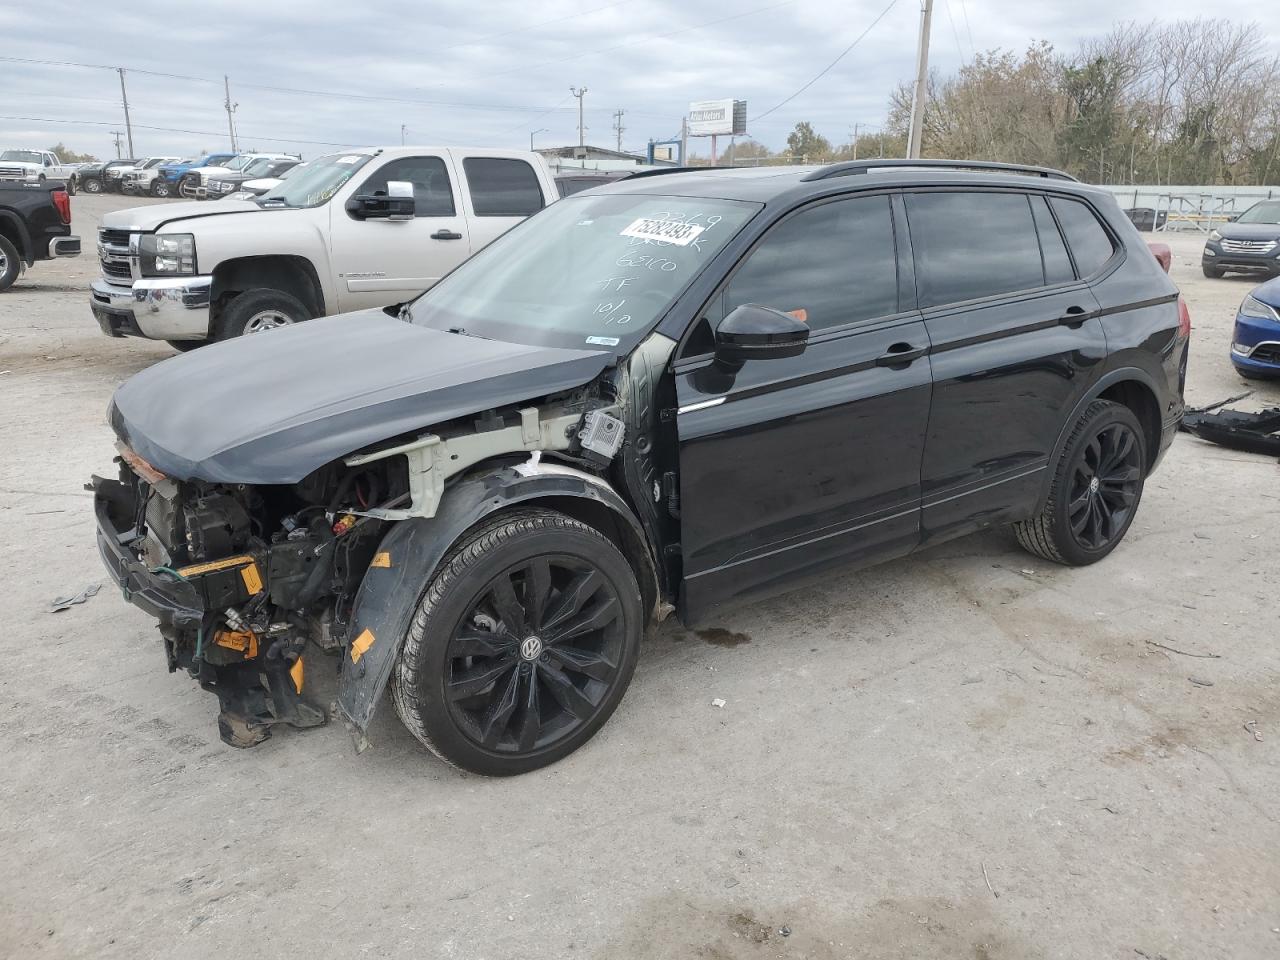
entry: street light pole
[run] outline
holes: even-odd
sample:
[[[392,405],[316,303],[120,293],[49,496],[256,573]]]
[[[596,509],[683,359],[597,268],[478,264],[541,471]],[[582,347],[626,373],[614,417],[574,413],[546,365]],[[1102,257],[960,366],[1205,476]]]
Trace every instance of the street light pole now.
[[[530,151],[534,152],[534,136],[539,133],[544,132],[549,132],[547,128],[539,128],[539,129],[530,131],[529,137],[530,141]]]

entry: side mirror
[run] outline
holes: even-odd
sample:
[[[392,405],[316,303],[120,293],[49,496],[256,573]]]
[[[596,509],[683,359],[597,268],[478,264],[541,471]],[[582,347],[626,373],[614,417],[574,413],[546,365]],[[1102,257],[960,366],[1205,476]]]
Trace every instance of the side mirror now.
[[[363,194],[355,196],[347,201],[346,208],[349,214],[356,220],[383,219],[394,221],[403,221],[412,220],[415,215],[415,201],[412,183],[401,181],[388,181],[387,186],[387,193]]]
[[[759,304],[747,303],[737,307],[721,320],[715,331],[715,355],[718,360],[741,364],[745,360],[793,357],[804,352],[810,330],[807,324],[788,313]]]

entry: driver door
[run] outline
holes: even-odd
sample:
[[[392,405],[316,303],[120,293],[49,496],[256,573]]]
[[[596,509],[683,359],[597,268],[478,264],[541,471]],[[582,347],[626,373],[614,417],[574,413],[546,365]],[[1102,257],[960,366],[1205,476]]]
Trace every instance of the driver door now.
[[[921,468],[932,386],[926,330],[915,306],[910,252],[905,250],[901,199],[883,193],[824,201],[798,211],[773,226],[734,271],[698,321],[674,367],[678,404],[680,518],[683,571],[680,614],[689,622],[706,621],[720,603],[849,561],[874,562],[909,552],[920,542]],[[801,356],[746,360],[737,369],[714,358],[713,329],[735,306],[749,302],[774,307],[807,321],[812,331]]]
[[[415,216],[412,220],[358,219],[341,203],[330,203],[331,237],[340,311],[344,312],[387,305],[415,298],[470,255],[467,226],[455,177],[447,155],[422,155],[392,159],[363,179],[350,196],[387,193],[388,181],[404,181],[414,184]]]

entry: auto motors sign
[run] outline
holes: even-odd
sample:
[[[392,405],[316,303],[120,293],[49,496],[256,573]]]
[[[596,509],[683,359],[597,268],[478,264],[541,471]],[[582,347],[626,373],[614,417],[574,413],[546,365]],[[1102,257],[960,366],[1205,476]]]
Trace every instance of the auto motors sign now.
[[[690,136],[743,135],[746,131],[746,102],[730,99],[692,102],[689,107],[687,122],[687,131]]]

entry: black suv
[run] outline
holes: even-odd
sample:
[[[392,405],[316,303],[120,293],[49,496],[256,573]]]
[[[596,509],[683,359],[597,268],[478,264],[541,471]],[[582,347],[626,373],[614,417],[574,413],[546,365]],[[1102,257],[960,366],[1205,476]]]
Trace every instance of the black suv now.
[[[1097,562],[1118,545],[1180,420],[1189,323],[1174,286],[1111,197],[1056,171],[967,162],[878,161],[826,166],[645,174],[555,203],[498,239],[412,303],[323,319],[177,356],[137,375],[116,392],[109,417],[121,443],[119,479],[94,478],[101,555],[127,598],[159,619],[169,669],[184,668],[220,698],[222,738],[241,747],[261,741],[278,722],[309,727],[327,718],[305,695],[303,663],[319,649],[340,657],[339,711],[361,739],[388,682],[399,717],[421,742],[453,764],[486,774],[514,774],[550,763],[580,746],[608,719],[629,684],[646,627],[674,609],[687,624],[713,620],[722,604],[758,597],[839,564],[871,564],[992,525],[1011,524],[1024,548],[1067,565]]]

